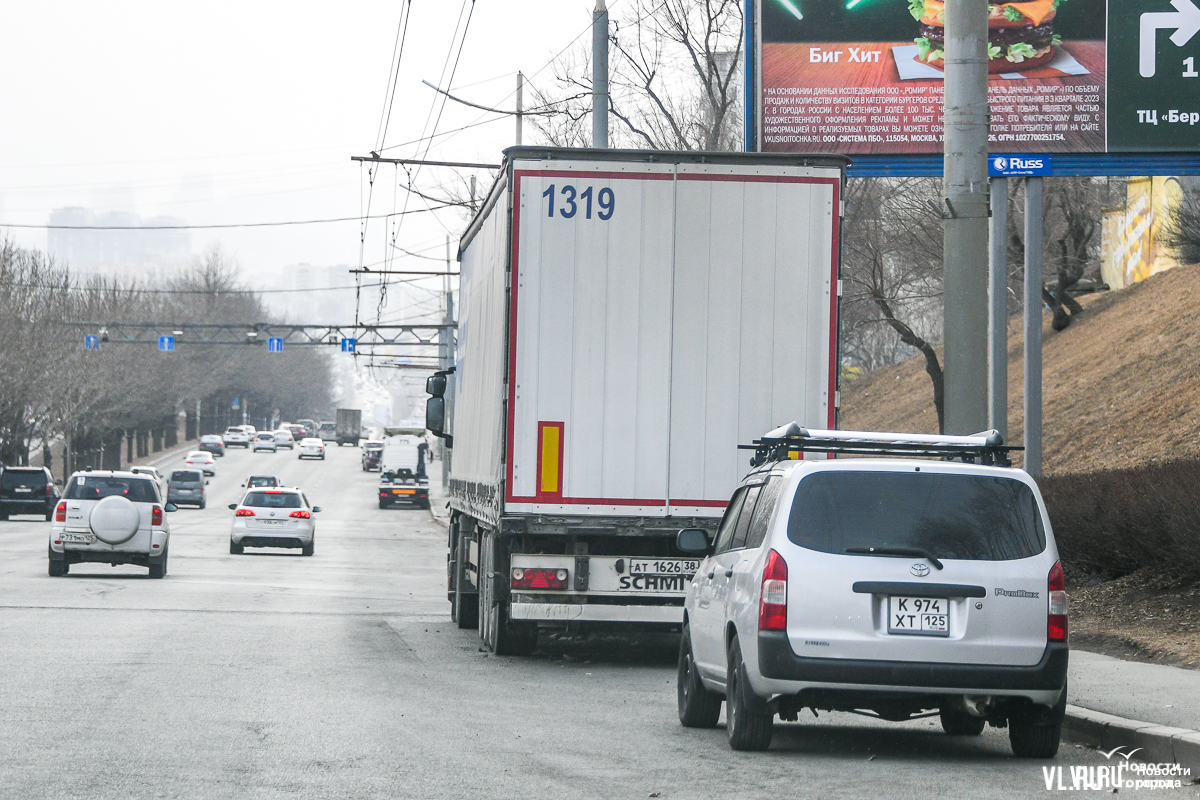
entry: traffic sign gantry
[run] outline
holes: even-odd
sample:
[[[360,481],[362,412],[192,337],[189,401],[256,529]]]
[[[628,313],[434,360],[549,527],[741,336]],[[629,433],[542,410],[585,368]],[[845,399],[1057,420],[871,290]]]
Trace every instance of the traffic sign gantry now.
[[[356,339],[352,338],[341,338],[341,348],[342,352],[353,353],[356,351]]]
[[[283,347],[283,339],[279,337],[270,337],[268,340],[268,352],[281,352]]]
[[[175,337],[171,335],[160,335],[158,338],[158,350],[166,352],[173,352],[175,348]]]

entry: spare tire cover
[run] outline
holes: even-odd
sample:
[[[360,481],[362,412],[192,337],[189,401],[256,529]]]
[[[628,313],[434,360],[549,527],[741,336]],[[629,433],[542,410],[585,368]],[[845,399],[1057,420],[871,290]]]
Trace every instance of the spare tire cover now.
[[[138,509],[129,499],[121,496],[110,496],[100,500],[92,509],[89,518],[89,527],[99,540],[109,544],[121,544],[132,538],[139,528],[140,516]]]

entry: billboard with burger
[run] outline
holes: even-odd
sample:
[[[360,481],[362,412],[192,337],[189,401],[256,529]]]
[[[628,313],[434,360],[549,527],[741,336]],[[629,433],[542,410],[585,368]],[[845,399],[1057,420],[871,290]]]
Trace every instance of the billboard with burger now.
[[[1062,38],[1053,29],[1058,7],[1064,0],[1036,0],[1032,2],[1018,2],[988,6],[988,52],[990,73],[1009,73],[1019,69],[1029,69],[1048,63],[1053,59],[1056,47],[1062,43]],[[910,13],[920,24],[919,34],[915,41],[918,47],[918,58],[936,68],[944,65],[945,26],[945,4],[940,0],[909,0]]]

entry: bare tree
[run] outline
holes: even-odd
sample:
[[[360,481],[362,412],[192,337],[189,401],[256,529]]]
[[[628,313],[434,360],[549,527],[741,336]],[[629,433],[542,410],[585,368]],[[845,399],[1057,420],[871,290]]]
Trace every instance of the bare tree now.
[[[1183,264],[1194,264],[1200,261],[1200,187],[1193,185],[1183,191],[1179,204],[1164,223],[1158,238],[1162,245],[1174,251],[1177,259]]]

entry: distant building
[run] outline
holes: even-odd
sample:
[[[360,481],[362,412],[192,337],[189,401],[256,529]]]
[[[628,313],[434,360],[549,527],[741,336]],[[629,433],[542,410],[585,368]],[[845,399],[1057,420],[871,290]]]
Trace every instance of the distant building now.
[[[148,277],[168,274],[189,263],[191,256],[190,231],[169,228],[187,224],[183,219],[162,216],[145,219],[128,212],[96,212],[80,206],[52,210],[48,223],[53,226],[75,226],[83,229],[51,228],[48,232],[48,253],[59,263],[75,272]],[[133,230],[107,230],[87,229],[88,226],[103,227],[127,227]],[[146,229],[160,225],[164,230]]]

